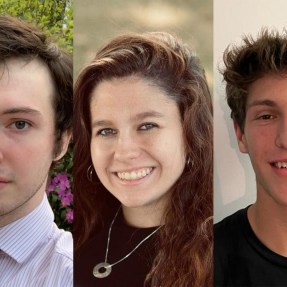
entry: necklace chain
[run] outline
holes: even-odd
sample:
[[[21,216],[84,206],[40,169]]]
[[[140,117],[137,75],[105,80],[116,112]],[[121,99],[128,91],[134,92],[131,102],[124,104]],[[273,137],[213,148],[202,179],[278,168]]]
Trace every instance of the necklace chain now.
[[[119,260],[112,264],[107,265],[110,267],[111,267],[121,262],[127,258],[143,243],[159,230],[162,226],[160,226],[156,229],[146,237],[140,242],[138,243],[134,249],[125,256]],[[112,227],[117,216],[120,210],[121,206],[120,206],[115,215],[112,221],[109,229],[108,236],[107,244],[105,258],[105,263],[107,263],[108,252],[109,250],[110,239]]]

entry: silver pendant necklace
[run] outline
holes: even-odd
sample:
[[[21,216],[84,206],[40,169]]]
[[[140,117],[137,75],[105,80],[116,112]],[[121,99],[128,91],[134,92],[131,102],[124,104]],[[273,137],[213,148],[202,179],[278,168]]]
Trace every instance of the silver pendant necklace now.
[[[108,254],[109,248],[110,238],[112,227],[117,216],[119,212],[120,208],[119,208],[111,223],[108,234],[107,244],[105,257],[105,261],[96,265],[93,269],[93,275],[97,278],[104,278],[108,276],[109,276],[112,271],[112,267],[126,259],[143,243],[159,230],[162,226],[160,226],[156,229],[150,234],[141,241],[132,251],[122,258],[114,263],[110,264],[107,261]]]

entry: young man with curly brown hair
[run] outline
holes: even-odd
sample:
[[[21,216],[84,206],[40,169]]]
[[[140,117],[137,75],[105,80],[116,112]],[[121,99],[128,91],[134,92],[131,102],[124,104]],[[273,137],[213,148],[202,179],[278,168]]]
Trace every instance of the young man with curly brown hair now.
[[[231,114],[240,151],[249,155],[255,173],[257,190],[257,199],[254,204],[236,212],[215,225],[215,286],[287,286],[287,35],[286,31],[280,33],[274,30],[263,29],[256,40],[250,36],[243,37],[243,45],[235,47],[229,47],[224,54],[225,69],[223,71],[223,76],[226,83],[226,89],[227,101],[231,109]]]

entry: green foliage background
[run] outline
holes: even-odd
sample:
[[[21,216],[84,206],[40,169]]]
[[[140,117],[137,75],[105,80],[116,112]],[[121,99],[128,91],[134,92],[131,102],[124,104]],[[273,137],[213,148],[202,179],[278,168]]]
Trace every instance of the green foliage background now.
[[[17,17],[34,24],[43,30],[46,34],[49,37],[63,48],[72,53],[73,49],[73,0],[0,0],[0,15],[9,15]],[[53,210],[55,214],[55,221],[59,227],[68,230],[72,230],[72,223],[66,220],[66,213],[72,209],[72,204],[69,206],[63,206],[60,199],[57,195],[57,187],[55,191],[51,192],[48,198]],[[51,172],[51,178],[55,177],[58,173],[67,173],[71,185],[72,187],[72,148],[70,147],[66,155],[63,159]]]
[[[58,44],[62,47],[72,52],[73,46],[73,5],[72,0],[11,0],[0,0],[0,11],[2,15],[8,14],[14,16],[18,17],[22,19],[35,24],[45,32],[49,36],[57,40]]]

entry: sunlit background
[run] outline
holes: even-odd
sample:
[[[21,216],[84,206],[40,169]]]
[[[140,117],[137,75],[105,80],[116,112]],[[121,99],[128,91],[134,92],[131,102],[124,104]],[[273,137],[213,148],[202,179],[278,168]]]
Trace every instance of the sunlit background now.
[[[97,50],[115,36],[130,31],[136,32],[163,31],[175,34],[179,37],[194,50],[201,60],[202,64],[206,71],[206,75],[210,86],[212,89],[212,74],[213,30],[212,25],[213,21],[212,16],[212,0],[133,0],[74,0],[74,74],[77,76],[82,67],[92,60]]]

